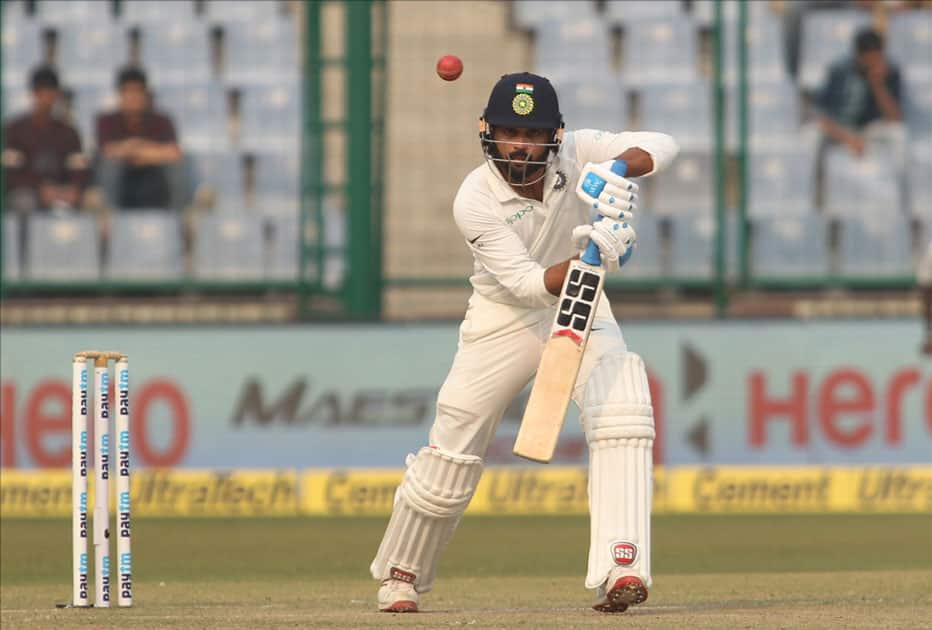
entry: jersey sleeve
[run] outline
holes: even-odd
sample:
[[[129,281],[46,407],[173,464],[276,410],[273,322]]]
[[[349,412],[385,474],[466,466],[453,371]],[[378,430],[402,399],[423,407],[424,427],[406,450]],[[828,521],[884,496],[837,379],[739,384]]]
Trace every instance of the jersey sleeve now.
[[[527,249],[517,235],[504,222],[491,211],[488,204],[492,202],[477,194],[465,195],[459,194],[454,202],[454,219],[479,265],[523,305],[530,307],[547,307],[554,304],[558,298],[547,291],[544,281],[545,268],[531,258]]]
[[[643,176],[648,176],[667,168],[679,152],[679,147],[673,137],[667,134],[643,131],[637,132],[628,131],[617,133],[588,129],[572,131],[576,152],[575,160],[581,169],[587,162],[599,163],[611,160],[630,148],[640,148],[651,156],[653,163],[653,169]]]

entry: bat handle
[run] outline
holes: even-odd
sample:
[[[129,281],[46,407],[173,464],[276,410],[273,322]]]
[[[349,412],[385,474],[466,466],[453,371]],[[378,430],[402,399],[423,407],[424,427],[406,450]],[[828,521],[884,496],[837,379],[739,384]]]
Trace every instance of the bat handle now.
[[[597,245],[590,239],[584,252],[580,259],[585,263],[596,266],[601,265],[601,256]],[[626,176],[627,170],[627,163],[623,160],[615,160],[611,167],[612,172],[622,177]],[[596,187],[593,197],[598,198],[606,183],[603,179],[601,184]],[[595,222],[603,218],[601,214],[597,214]]]

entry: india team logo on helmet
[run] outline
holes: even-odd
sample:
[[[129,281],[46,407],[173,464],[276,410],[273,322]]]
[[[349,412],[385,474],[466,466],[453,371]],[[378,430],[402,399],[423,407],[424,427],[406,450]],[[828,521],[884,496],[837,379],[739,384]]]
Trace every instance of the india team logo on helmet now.
[[[522,94],[518,93],[513,99],[512,104],[513,111],[518,115],[525,116],[531,113],[534,108],[534,99],[528,94]]]
[[[611,551],[615,564],[623,566],[629,566],[635,563],[637,556],[637,547],[635,544],[623,541],[616,541],[611,544]]]

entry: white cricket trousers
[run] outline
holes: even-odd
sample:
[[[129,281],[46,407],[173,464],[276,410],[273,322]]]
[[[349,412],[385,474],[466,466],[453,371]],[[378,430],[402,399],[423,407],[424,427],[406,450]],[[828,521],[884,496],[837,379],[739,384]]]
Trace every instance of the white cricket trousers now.
[[[460,329],[459,346],[449,373],[438,395],[437,414],[429,436],[429,444],[456,453],[483,457],[507,407],[534,376],[553,322],[556,306],[545,309],[522,308],[491,301],[474,292],[470,300],[466,315]],[[574,397],[577,402],[594,367],[606,353],[625,354],[626,344],[605,295],[599,300],[596,316],[577,380]]]

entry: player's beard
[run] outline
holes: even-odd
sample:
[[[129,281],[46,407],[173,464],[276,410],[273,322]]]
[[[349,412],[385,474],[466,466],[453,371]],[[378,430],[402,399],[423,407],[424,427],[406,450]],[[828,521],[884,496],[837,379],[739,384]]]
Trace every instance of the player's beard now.
[[[544,164],[527,164],[527,162],[532,156],[527,153],[516,152],[509,155],[509,162],[501,166],[509,172],[504,173],[508,182],[513,185],[521,186],[530,185],[525,182],[532,182],[536,180],[545,166]],[[541,157],[538,161],[543,162],[545,158]]]

